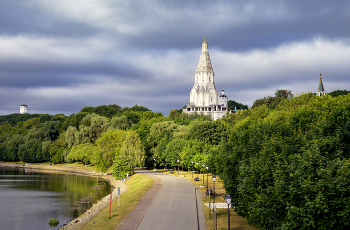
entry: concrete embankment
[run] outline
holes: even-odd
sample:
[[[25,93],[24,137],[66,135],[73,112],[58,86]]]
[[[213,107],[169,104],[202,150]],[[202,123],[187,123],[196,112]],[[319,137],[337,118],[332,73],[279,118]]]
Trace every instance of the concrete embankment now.
[[[0,167],[6,167],[23,168],[37,170],[59,171],[72,173],[76,173],[89,176],[97,176],[102,178],[108,181],[112,187],[112,200],[116,199],[118,196],[118,186],[120,189],[121,193],[123,193],[129,188],[123,181],[117,180],[111,175],[96,172],[90,169],[81,168],[77,168],[73,166],[57,165],[42,165],[20,164],[12,164],[0,163]],[[100,211],[108,206],[110,201],[110,195],[107,195],[96,203],[88,210],[84,214],[77,218],[73,220],[61,229],[80,229],[84,224],[88,222]]]

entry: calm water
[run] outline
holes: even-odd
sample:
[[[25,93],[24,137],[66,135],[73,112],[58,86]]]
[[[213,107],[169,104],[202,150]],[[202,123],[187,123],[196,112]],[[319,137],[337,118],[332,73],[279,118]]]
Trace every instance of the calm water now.
[[[104,181],[100,178],[84,176],[60,172],[51,172],[32,170],[9,168],[0,168],[0,229],[8,230],[39,229],[57,229],[64,224],[66,224],[72,219],[80,215],[85,210],[90,208],[92,204],[109,193],[111,188],[108,182]],[[50,218],[55,218],[59,220],[59,224],[55,227],[49,226],[48,222]]]

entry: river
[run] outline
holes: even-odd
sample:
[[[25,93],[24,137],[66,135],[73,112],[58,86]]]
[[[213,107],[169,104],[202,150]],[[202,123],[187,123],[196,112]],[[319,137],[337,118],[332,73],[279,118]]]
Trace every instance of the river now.
[[[77,174],[51,171],[30,170],[22,168],[9,168],[5,167],[0,169],[0,230],[45,229],[57,229],[64,224],[66,224],[78,216],[85,210],[89,209],[93,203],[105,196],[111,191],[111,187],[109,183],[97,177],[83,176]],[[48,223],[50,218],[56,218],[59,222],[58,226],[50,226]]]

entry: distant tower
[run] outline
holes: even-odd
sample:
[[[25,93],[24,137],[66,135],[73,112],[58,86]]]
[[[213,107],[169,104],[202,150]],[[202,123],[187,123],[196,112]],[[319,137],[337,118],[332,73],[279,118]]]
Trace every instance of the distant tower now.
[[[222,93],[219,97],[219,103],[223,104],[224,107],[227,107],[228,101],[228,97],[225,95],[224,90],[225,89],[222,89]]]
[[[318,96],[325,95],[326,92],[325,92],[322,80],[322,74],[320,74],[320,78],[318,87],[316,95],[317,94]]]
[[[23,114],[27,113],[27,105],[23,103],[20,107],[20,114]]]

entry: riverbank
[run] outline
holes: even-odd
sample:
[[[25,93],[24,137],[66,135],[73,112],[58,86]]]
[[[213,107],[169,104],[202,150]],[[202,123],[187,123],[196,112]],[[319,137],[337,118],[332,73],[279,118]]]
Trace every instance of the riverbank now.
[[[0,167],[5,167],[22,168],[34,170],[60,171],[62,172],[77,173],[82,175],[91,176],[96,176],[100,177],[109,182],[112,187],[112,199],[115,200],[118,196],[118,187],[120,188],[120,192],[123,193],[128,190],[128,186],[123,181],[117,180],[111,174],[107,174],[96,172],[93,167],[84,166],[68,165],[60,165],[38,164],[4,163],[0,163]],[[96,203],[88,210],[84,214],[77,218],[72,220],[71,222],[61,228],[62,229],[79,229],[85,224],[89,222],[94,217],[102,210],[106,208],[109,204],[110,200],[110,195],[107,195]]]

